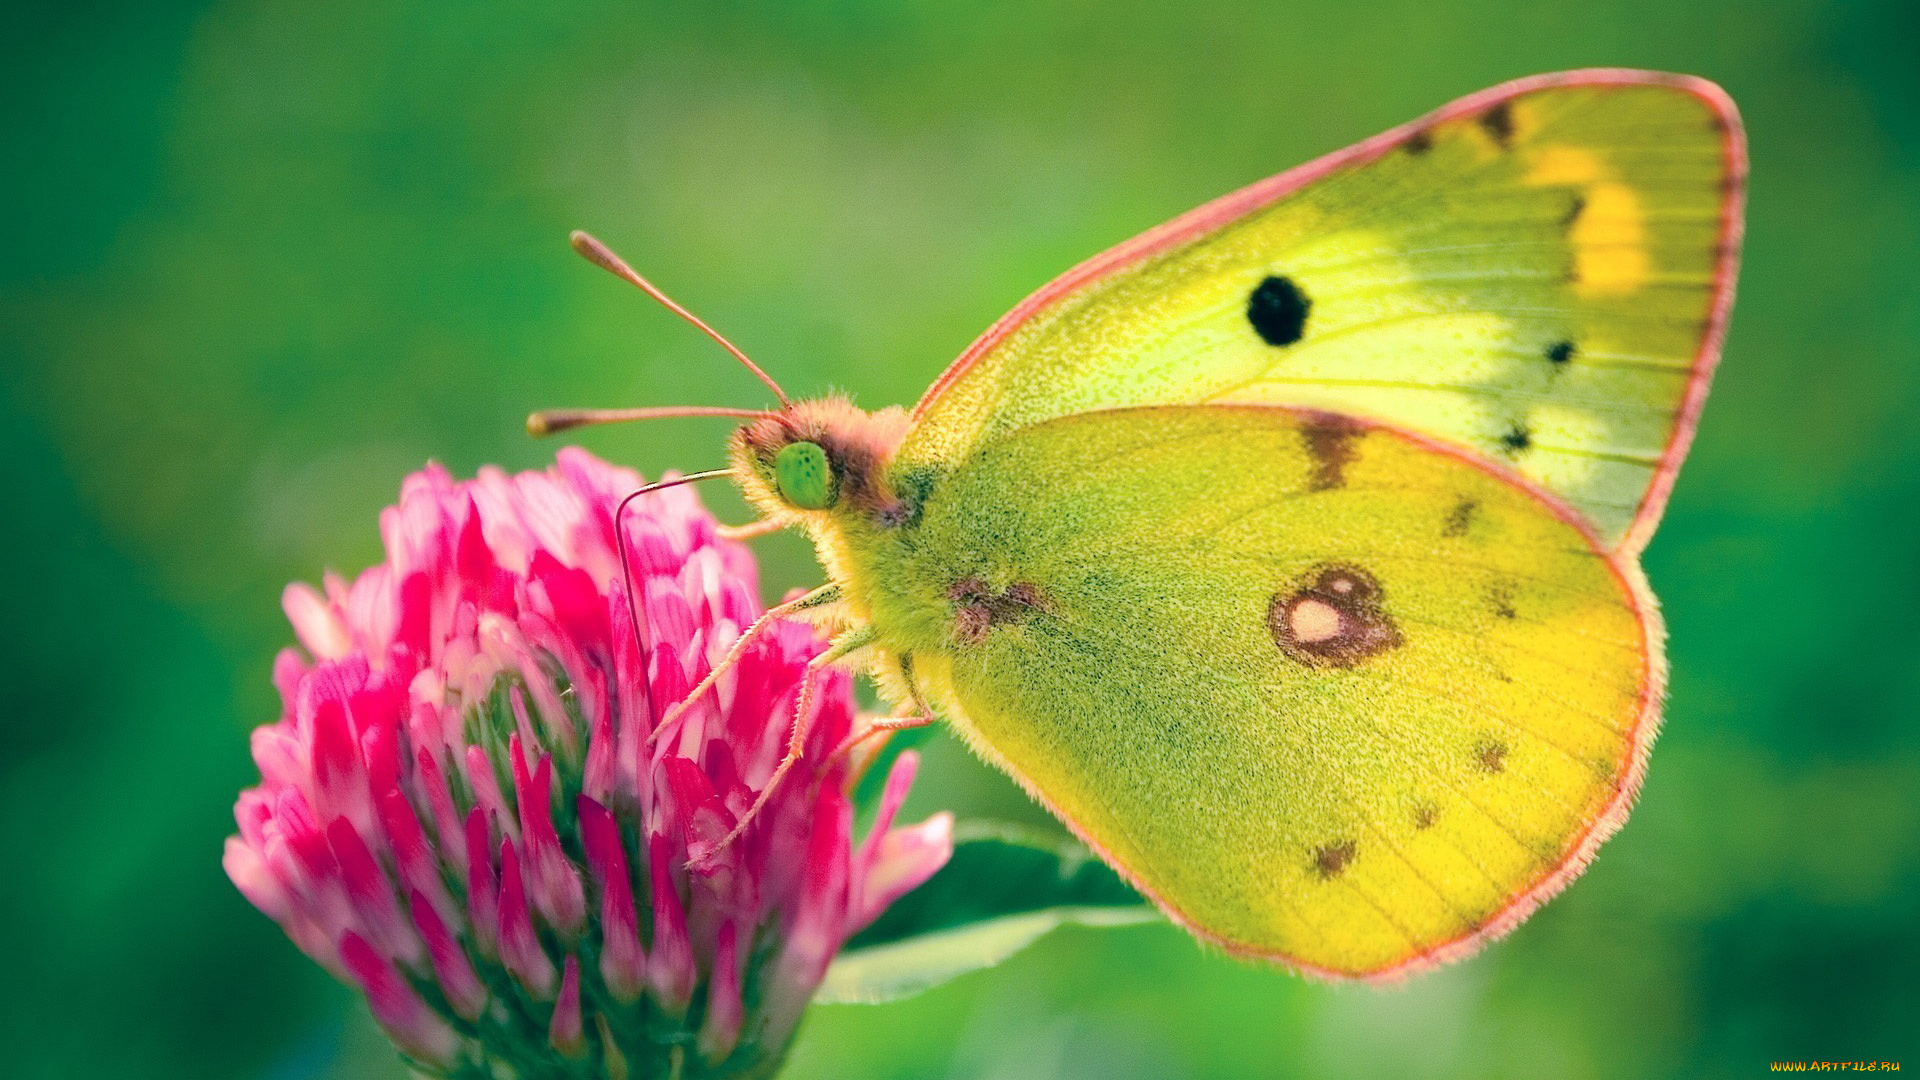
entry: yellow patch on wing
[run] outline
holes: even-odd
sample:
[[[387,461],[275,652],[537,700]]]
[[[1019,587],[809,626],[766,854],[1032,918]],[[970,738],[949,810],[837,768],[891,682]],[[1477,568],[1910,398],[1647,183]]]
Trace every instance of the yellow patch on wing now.
[[[1636,190],[1621,181],[1598,154],[1583,148],[1551,144],[1529,151],[1530,165],[1523,178],[1529,185],[1575,187],[1580,200],[1566,235],[1573,254],[1573,286],[1582,298],[1616,297],[1634,293],[1651,279],[1652,267],[1646,227],[1646,214]]]

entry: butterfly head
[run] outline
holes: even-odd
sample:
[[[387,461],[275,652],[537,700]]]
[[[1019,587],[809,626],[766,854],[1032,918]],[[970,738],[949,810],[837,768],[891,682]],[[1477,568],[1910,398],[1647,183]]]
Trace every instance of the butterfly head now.
[[[733,468],[749,498],[765,512],[787,518],[848,513],[871,518],[881,524],[898,524],[905,507],[886,483],[885,472],[908,422],[904,411],[894,408],[868,414],[840,398],[798,402],[738,429],[733,442]]]

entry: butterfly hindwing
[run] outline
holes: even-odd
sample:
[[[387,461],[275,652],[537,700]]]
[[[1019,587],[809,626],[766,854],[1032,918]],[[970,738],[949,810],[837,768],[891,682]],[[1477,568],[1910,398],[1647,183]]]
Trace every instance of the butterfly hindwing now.
[[[1656,617],[1634,579],[1566,509],[1512,477],[1416,437],[1311,412],[1269,407],[1164,407],[1090,412],[1032,425],[987,444],[950,474],[924,505],[912,547],[888,558],[874,613],[883,626],[895,611],[952,613],[938,640],[905,631],[917,684],[979,750],[1002,765],[1179,920],[1226,947],[1325,973],[1372,976],[1442,959],[1509,925],[1573,874],[1625,811],[1657,719]]]
[[[898,459],[904,468],[960,461],[972,448],[1037,421],[1090,409],[1151,404],[1255,403],[1306,406],[1384,420],[1499,460],[1578,509],[1607,547],[1637,551],[1655,526],[1718,352],[1737,250],[1745,156],[1734,108],[1714,86],[1676,76],[1604,71],[1549,76],[1490,90],[1379,138],[1229,196],[1099,257],[1039,291],[975,343],[922,400]]]

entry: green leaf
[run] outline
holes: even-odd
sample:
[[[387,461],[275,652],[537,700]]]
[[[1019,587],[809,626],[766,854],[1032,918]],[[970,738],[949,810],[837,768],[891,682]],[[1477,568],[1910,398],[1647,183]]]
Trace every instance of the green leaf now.
[[[825,1003],[877,1003],[909,996],[964,973],[995,965],[1056,927],[1071,923],[1094,926],[1119,926],[1156,920],[1159,913],[1107,866],[1077,843],[1004,827],[974,825],[960,830],[951,860],[928,881],[896,902],[873,924],[849,941],[830,969],[814,1000]]]

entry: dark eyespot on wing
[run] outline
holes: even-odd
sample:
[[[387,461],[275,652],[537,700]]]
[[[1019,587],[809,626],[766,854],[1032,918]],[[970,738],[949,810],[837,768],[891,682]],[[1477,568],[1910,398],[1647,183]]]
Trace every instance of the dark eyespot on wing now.
[[[1410,135],[1402,144],[1402,148],[1408,153],[1416,156],[1423,155],[1431,150],[1433,146],[1433,136],[1429,131],[1421,130]]]
[[[1047,611],[1051,609],[1044,593],[1033,583],[1015,581],[1003,591],[1003,599],[1006,604],[1019,608]]]
[[[1473,746],[1473,758],[1476,765],[1480,770],[1490,775],[1501,773],[1504,769],[1509,750],[1505,743],[1496,739],[1484,739]]]
[[[1509,456],[1515,456],[1531,448],[1533,444],[1533,437],[1531,431],[1523,424],[1516,424],[1500,437],[1500,445]]]
[[[1563,231],[1571,231],[1586,207],[1586,199],[1581,195],[1577,193],[1572,196],[1568,212],[1564,215],[1561,221],[1561,227]]]
[[[1355,451],[1353,443],[1362,433],[1361,429],[1347,418],[1334,414],[1320,414],[1309,421],[1301,430],[1309,454],[1315,462],[1315,473],[1311,483],[1313,490],[1327,490],[1342,487],[1345,481],[1345,469],[1353,459]]]
[[[1250,294],[1247,309],[1247,319],[1264,342],[1277,347],[1294,344],[1302,338],[1312,302],[1294,281],[1283,276],[1267,276]]]
[[[1383,593],[1378,580],[1360,567],[1344,564],[1323,564],[1305,585],[1282,589],[1270,601],[1267,616],[1269,634],[1284,655],[1308,667],[1348,669],[1405,643],[1403,637],[1382,603]]]
[[[1489,607],[1498,618],[1509,620],[1517,618],[1517,612],[1513,605],[1513,591],[1510,585],[1503,583],[1497,583],[1488,590]]]
[[[1501,102],[1478,116],[1478,122],[1498,146],[1504,150],[1510,147],[1515,129],[1510,102]]]
[[[964,645],[976,645],[985,641],[992,626],[992,614],[984,603],[975,601],[959,605],[954,612],[952,633],[955,642]]]
[[[1562,340],[1549,346],[1545,352],[1545,357],[1556,369],[1565,367],[1571,362],[1576,353],[1576,347],[1572,341]]]
[[[1014,582],[999,592],[979,577],[967,577],[952,583],[947,592],[953,607],[952,636],[957,644],[976,645],[984,641],[994,627],[1019,623],[1036,614],[1049,613],[1053,607],[1038,586],[1029,582]]]
[[[1462,498],[1450,511],[1442,529],[1442,535],[1451,538],[1463,537],[1468,531],[1478,507],[1477,500],[1470,498]]]
[[[954,606],[952,635],[957,643],[971,645],[984,641],[993,623],[991,604],[993,593],[987,583],[977,577],[968,577],[955,582],[948,590],[948,597]]]
[[[1323,880],[1330,880],[1339,876],[1352,861],[1357,851],[1356,842],[1350,839],[1333,841],[1319,846],[1313,853],[1313,872]]]

